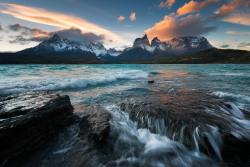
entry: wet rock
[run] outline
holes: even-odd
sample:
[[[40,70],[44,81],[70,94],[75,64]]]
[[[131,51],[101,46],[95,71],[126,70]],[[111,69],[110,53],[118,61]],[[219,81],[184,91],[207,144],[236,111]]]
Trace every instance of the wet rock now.
[[[110,151],[111,153],[109,142],[111,142],[110,137],[110,124],[109,126],[110,114],[106,110],[99,106],[80,104],[82,103],[73,103],[74,112],[72,113],[76,116],[74,123],[68,127],[64,129],[49,142],[48,145],[31,156],[24,162],[18,162],[16,166],[21,167],[45,166],[48,167],[62,166],[73,167],[80,167],[82,166],[87,167],[100,166],[100,162],[106,162],[110,161]]]
[[[7,166],[18,160],[24,159],[41,148],[57,134],[61,130],[65,127],[69,125],[74,121],[73,108],[71,104],[68,96],[62,96],[55,94],[50,94],[47,92],[30,92],[16,95],[15,95],[4,98],[0,100],[0,163],[3,166]]]
[[[156,92],[138,99],[128,99],[119,104],[121,109],[129,113],[131,120],[138,122],[138,126],[142,128],[148,128],[151,132],[165,135],[174,140],[184,144],[187,148],[206,154],[219,161],[223,160],[229,164],[232,162],[233,165],[240,166],[245,166],[250,165],[249,158],[245,157],[250,155],[249,147],[250,145],[249,139],[250,133],[249,122],[246,124],[244,112],[242,111],[232,104],[229,103],[220,98],[203,92],[190,90],[181,89],[170,92]]]
[[[148,83],[155,83],[155,81],[153,80],[149,80]]]
[[[88,139],[94,141],[96,145],[101,146],[106,143],[107,139],[109,138],[110,132],[110,128],[109,121],[111,117],[110,114],[99,106],[90,106],[84,108],[82,114],[85,116],[82,116],[80,123],[80,125],[81,129],[86,129],[87,126],[88,128]],[[81,132],[80,134],[86,133],[86,130],[81,130]]]

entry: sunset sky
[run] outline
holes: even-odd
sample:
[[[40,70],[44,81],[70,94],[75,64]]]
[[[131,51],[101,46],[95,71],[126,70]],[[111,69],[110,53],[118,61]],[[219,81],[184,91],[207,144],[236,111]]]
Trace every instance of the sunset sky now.
[[[140,37],[146,33],[150,40],[157,36],[162,41],[170,39],[174,37],[199,35],[207,38],[213,46],[220,48],[228,48],[250,50],[250,0],[194,0],[196,1],[173,0],[78,0],[0,0],[0,51],[16,51],[35,46],[40,42],[48,38],[57,33],[69,38],[79,40],[77,39],[89,40],[93,42],[102,42],[106,48],[114,47],[120,49],[131,46],[136,37]]]

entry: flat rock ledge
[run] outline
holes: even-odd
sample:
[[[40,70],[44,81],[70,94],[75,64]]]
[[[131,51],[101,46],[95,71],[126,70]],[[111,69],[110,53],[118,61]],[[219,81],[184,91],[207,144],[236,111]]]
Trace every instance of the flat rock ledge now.
[[[75,117],[73,114],[73,108],[70,102],[69,96],[61,96],[57,94],[51,94],[47,92],[28,92],[20,94],[9,96],[5,98],[0,99],[0,166],[10,166],[14,162],[24,159],[28,157],[41,148],[49,141],[60,131],[65,127],[73,123]]]

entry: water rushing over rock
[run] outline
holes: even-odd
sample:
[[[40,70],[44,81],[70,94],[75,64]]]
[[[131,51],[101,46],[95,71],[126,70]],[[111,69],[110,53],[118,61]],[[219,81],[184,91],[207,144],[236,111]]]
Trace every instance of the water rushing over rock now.
[[[208,166],[214,167],[219,166],[249,166],[249,160],[250,147],[249,136],[249,120],[245,119],[249,116],[247,111],[243,111],[232,104],[215,96],[199,91],[179,89],[179,90],[168,92],[155,92],[140,98],[128,99],[118,104],[101,105],[85,105],[78,103],[74,103],[74,120],[73,124],[62,131],[51,141],[45,140],[49,143],[39,151],[36,152],[27,159],[16,160],[12,162],[21,166],[81,166],[89,167],[98,166],[107,166],[128,167],[126,166],[160,167],[164,166],[169,167],[189,166],[193,167]],[[3,101],[1,116],[2,118],[5,113],[7,107],[11,111],[6,114],[24,114],[22,111],[33,112],[33,106],[45,106],[49,104],[54,104],[53,100],[61,97],[53,94],[26,93],[18,96],[11,96]],[[15,105],[23,107],[10,109],[10,105],[5,102],[9,100],[13,101]],[[41,100],[36,104],[31,102],[34,96]],[[53,119],[55,125],[63,120]],[[18,98],[23,99],[28,103],[22,103]],[[38,133],[30,132],[31,136]],[[64,103],[65,96],[61,99]],[[55,104],[61,104],[57,100]],[[25,145],[30,146],[27,142]]]
[[[184,144],[188,149],[196,151],[198,154],[203,153],[212,158],[220,162],[227,161],[236,161],[241,156],[248,162],[248,158],[244,155],[250,152],[248,149],[250,145],[249,139],[250,135],[250,121],[245,118],[244,114],[250,115],[249,113],[243,110],[242,111],[234,105],[219,98],[200,91],[186,90],[181,89],[177,91],[167,92],[159,92],[137,99],[129,99],[124,102],[120,103],[121,109],[127,112],[132,120],[138,122],[138,128],[147,128],[153,133],[166,136],[175,141]],[[245,148],[238,147],[240,143],[245,143]],[[241,165],[246,162],[237,161]],[[233,154],[238,148],[238,154]],[[229,155],[233,157],[228,157]]]

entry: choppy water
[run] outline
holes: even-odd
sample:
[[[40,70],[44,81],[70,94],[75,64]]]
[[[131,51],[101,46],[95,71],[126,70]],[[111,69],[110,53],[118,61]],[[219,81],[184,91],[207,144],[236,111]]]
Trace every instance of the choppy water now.
[[[218,166],[220,162],[200,153],[199,150],[190,150],[180,143],[171,139],[164,135],[151,133],[148,129],[138,129],[137,123],[130,120],[127,114],[120,110],[116,104],[124,99],[132,97],[138,97],[157,90],[166,90],[173,91],[180,88],[195,90],[201,90],[215,95],[225,99],[235,105],[235,114],[240,118],[242,117],[236,108],[242,108],[250,111],[250,65],[5,65],[0,67],[0,96],[29,91],[34,91],[47,90],[62,94],[68,94],[73,102],[77,102],[85,104],[99,104],[112,114],[112,119],[110,122],[113,133],[118,133],[118,139],[114,150],[120,150],[125,149],[125,153],[116,159],[116,165],[127,163],[131,166]],[[71,127],[67,133],[69,139],[58,145],[57,150],[53,150],[53,155],[55,159],[60,157],[71,149],[71,146],[79,129],[75,127]],[[157,84],[147,84],[148,79],[154,79]],[[242,119],[241,121],[247,128],[249,121]],[[163,158],[157,154],[163,154],[170,158]],[[47,165],[53,160],[46,159]],[[122,147],[128,144],[130,149]],[[214,136],[218,132],[213,129]],[[215,149],[220,146],[215,145]],[[138,154],[141,156],[134,156]]]

